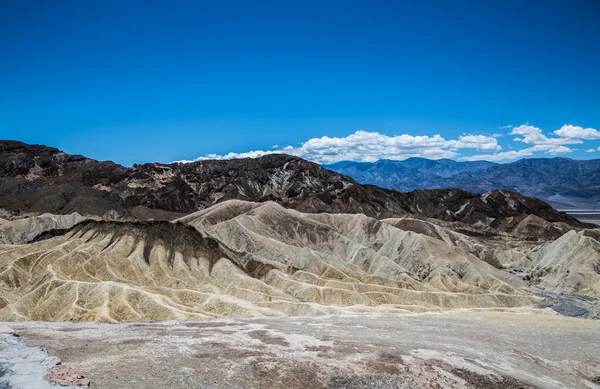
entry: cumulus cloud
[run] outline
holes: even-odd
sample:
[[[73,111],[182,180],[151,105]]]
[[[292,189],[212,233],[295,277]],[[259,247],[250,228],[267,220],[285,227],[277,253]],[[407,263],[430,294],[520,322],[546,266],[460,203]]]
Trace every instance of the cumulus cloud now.
[[[595,149],[590,149],[586,150],[586,152],[591,153],[591,152],[595,152],[597,150]]]
[[[175,161],[183,163],[199,161],[204,160],[226,160],[230,159],[251,158],[257,158],[270,153],[279,153],[277,152],[285,153],[281,150],[275,150],[267,151],[257,150],[255,151],[251,151],[239,153],[230,152],[230,153],[224,155],[212,154],[208,154],[204,156],[196,158],[192,161],[183,160],[181,161]]]
[[[496,138],[482,135],[464,135],[452,140],[447,140],[438,134],[430,136],[415,136],[406,134],[390,136],[376,132],[371,132],[360,130],[346,137],[330,137],[312,138],[297,147],[289,146],[279,149],[261,150],[239,153],[230,153],[223,155],[209,154],[198,158],[193,161],[212,159],[254,158],[273,153],[285,153],[297,156],[320,163],[332,163],[344,160],[351,160],[368,162],[383,159],[404,159],[417,156],[433,159],[450,158],[456,157],[460,149],[471,149],[482,152],[496,152],[501,150]]]
[[[447,143],[451,149],[455,150],[462,149],[475,149],[478,151],[487,151],[489,152],[498,151],[502,148],[498,144],[496,137],[490,137],[482,135],[464,135],[460,136],[458,140],[453,140],[447,141]]]
[[[567,124],[552,133],[557,136],[547,137],[540,128],[527,124],[517,126],[503,126],[511,129],[513,145],[521,144],[527,146],[518,150],[503,151],[497,140],[503,134],[494,134],[490,136],[475,134],[464,134],[455,139],[446,139],[439,134],[414,136],[409,134],[389,135],[361,130],[344,137],[324,137],[310,139],[298,146],[290,146],[280,147],[276,145],[267,150],[256,150],[237,153],[233,152],[226,154],[208,154],[191,161],[177,161],[181,162],[189,162],[213,159],[255,158],[274,153],[286,153],[316,162],[326,164],[346,160],[370,162],[382,159],[402,160],[411,157],[423,157],[431,159],[454,158],[462,160],[488,160],[492,161],[509,160],[532,156],[536,153],[555,155],[571,153],[575,150],[565,145],[582,144],[583,140],[600,139],[600,132],[592,128],[584,128]],[[476,154],[469,155],[469,150]]]
[[[481,154],[459,158],[463,160],[484,160],[497,161],[507,159],[516,159],[531,156],[535,153],[541,152],[552,155],[564,154],[573,152],[574,150],[563,145],[576,144],[582,144],[584,140],[600,139],[600,132],[592,128],[583,128],[578,126],[568,125],[564,125],[560,129],[552,132],[559,137],[546,137],[540,128],[528,124],[524,124],[513,128],[509,135],[515,135],[513,141],[527,144],[533,146],[524,149],[491,154]]]
[[[577,139],[592,140],[596,139],[600,139],[600,131],[593,128],[585,128],[578,126],[568,125],[564,125],[558,130],[554,131],[555,134],[562,138]]]
[[[520,135],[521,137],[514,138],[515,141],[522,142],[531,145],[551,145],[574,144],[584,143],[580,139],[564,137],[550,138],[543,134],[541,129],[527,124],[513,128],[510,134],[513,135]]]

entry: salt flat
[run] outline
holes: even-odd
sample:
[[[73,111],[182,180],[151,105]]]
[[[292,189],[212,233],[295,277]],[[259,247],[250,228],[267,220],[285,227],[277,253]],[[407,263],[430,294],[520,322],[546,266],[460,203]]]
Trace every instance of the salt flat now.
[[[589,223],[600,224],[600,210],[567,210],[564,212],[574,217],[578,220],[584,223]]]

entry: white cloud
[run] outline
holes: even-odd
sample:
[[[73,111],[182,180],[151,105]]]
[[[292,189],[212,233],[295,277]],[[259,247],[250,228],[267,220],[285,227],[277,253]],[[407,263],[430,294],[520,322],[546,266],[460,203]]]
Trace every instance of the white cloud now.
[[[593,128],[585,128],[578,126],[568,125],[564,125],[558,130],[554,131],[554,133],[562,138],[577,139],[592,140],[596,139],[600,139],[600,131]]]
[[[597,150],[595,149],[590,149],[586,150],[586,152],[591,153],[591,152],[595,152]]]
[[[514,127],[511,123],[510,125],[500,126],[497,128],[502,129],[510,129]]]
[[[514,138],[515,141],[521,142],[532,145],[550,145],[573,144],[583,143],[581,140],[572,138],[565,138],[561,137],[555,138],[549,138],[545,136],[539,128],[526,124],[513,128],[510,134],[513,135],[519,135],[523,137]]]
[[[183,163],[192,162],[203,160],[226,160],[230,159],[251,158],[257,158],[270,153],[285,152],[281,150],[264,151],[260,150],[250,151],[241,153],[237,153],[231,152],[227,154],[223,155],[213,154],[208,154],[204,156],[197,158],[192,161],[185,160],[179,161],[174,161]]]
[[[550,138],[543,134],[542,129],[526,124],[513,128],[510,135],[519,135],[512,140],[534,146],[516,151],[510,151],[492,154],[483,154],[460,158],[464,160],[488,160],[497,161],[505,159],[515,159],[530,156],[537,152],[541,152],[553,155],[569,153],[573,152],[572,148],[562,146],[568,144],[579,144],[583,143],[582,139],[600,139],[600,133],[592,128],[586,128],[570,125],[566,125],[553,132],[560,137]]]
[[[457,141],[452,140],[447,142],[452,150],[465,149],[475,149],[478,151],[499,151],[501,148],[498,143],[496,138],[482,135],[464,135],[459,137]]]
[[[551,146],[547,147],[543,146],[536,146],[533,148],[535,153],[537,151],[542,151],[548,154],[554,155],[561,154],[569,153],[573,152],[573,149],[560,145],[562,146]],[[536,147],[541,147],[537,150]]]
[[[529,149],[524,149],[517,151],[510,151],[492,154],[483,154],[470,156],[461,158],[461,160],[470,161],[479,161],[483,160],[488,161],[498,161],[506,159],[516,159],[531,155],[534,153]]]
[[[536,146],[515,151],[510,151],[492,154],[482,154],[459,158],[462,160],[475,161],[480,160],[497,161],[506,159],[510,160],[530,156],[537,152],[542,152],[553,155],[569,153],[573,151],[572,149],[561,145],[534,145]]]
[[[224,155],[208,154],[195,159],[194,161],[213,159],[255,158],[274,153],[286,153],[319,163],[333,163],[344,160],[363,161],[368,162],[383,159],[401,160],[411,157],[423,157],[431,159],[452,158],[463,160],[486,160],[495,161],[516,159],[540,153],[555,155],[571,153],[576,150],[564,145],[583,144],[583,140],[600,139],[600,132],[592,128],[586,128],[570,125],[566,125],[553,132],[559,137],[547,137],[541,129],[527,124],[516,126],[504,126],[504,128],[512,128],[510,134],[514,143],[510,144],[510,148],[519,144],[528,146],[519,150],[502,151],[497,138],[503,134],[486,135],[464,134],[455,139],[445,139],[440,134],[415,136],[410,134],[390,135],[360,130],[345,137],[324,137],[310,139],[298,146],[290,146],[280,147],[276,145],[267,150],[256,150],[238,153],[232,152]],[[463,150],[473,150],[479,152],[475,155],[464,156]],[[510,142],[509,138],[504,142]]]
[[[241,153],[230,153],[223,155],[209,154],[198,158],[193,161],[213,159],[254,158],[273,153],[285,153],[297,156],[320,163],[332,163],[344,160],[367,161],[375,161],[379,159],[404,159],[417,156],[433,159],[452,158],[458,156],[458,150],[465,149],[472,149],[482,152],[496,152],[501,150],[496,138],[482,135],[463,135],[454,140],[447,140],[438,134],[430,136],[414,136],[406,134],[391,136],[374,132],[360,130],[346,137],[330,137],[312,138],[297,147],[289,146],[275,150],[258,150]]]

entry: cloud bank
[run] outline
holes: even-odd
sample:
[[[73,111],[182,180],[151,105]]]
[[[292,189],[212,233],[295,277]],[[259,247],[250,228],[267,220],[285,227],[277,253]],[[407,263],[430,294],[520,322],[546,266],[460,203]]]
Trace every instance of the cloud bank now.
[[[371,162],[381,159],[401,160],[411,157],[422,157],[431,159],[452,158],[463,160],[483,160],[496,161],[516,159],[540,153],[554,155],[570,153],[574,150],[565,145],[582,144],[586,140],[600,139],[600,132],[595,129],[570,125],[566,125],[552,133],[557,136],[546,137],[541,129],[527,124],[516,126],[505,126],[501,128],[511,131],[506,135],[514,137],[509,142],[527,146],[519,150],[503,151],[497,140],[505,134],[495,134],[491,136],[475,134],[464,134],[455,139],[446,139],[438,134],[430,136],[415,136],[407,134],[389,135],[361,130],[344,137],[328,137],[312,138],[297,146],[274,147],[268,150],[257,150],[238,153],[232,152],[223,155],[209,154],[197,158],[191,161],[177,161],[183,163],[214,159],[219,160],[241,158],[255,158],[274,153],[286,153],[319,163],[326,164],[347,160]]]
[[[557,135],[563,138],[582,139],[587,140],[591,140],[600,139],[600,131],[592,128],[584,128],[577,126],[569,125],[565,125],[558,130],[553,132]]]

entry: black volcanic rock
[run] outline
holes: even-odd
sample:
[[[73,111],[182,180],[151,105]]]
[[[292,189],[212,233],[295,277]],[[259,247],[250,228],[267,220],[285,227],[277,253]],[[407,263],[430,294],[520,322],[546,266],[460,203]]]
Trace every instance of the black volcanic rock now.
[[[488,218],[502,218],[520,215],[534,215],[551,222],[562,222],[578,227],[583,225],[571,217],[558,212],[542,201],[507,191],[494,191],[484,196],[457,189],[417,190],[406,194],[373,186],[359,184],[353,179],[297,157],[280,154],[267,155],[260,158],[165,164],[151,163],[127,168],[111,162],[100,162],[80,156],[66,154],[57,149],[11,141],[0,141],[0,208],[15,213],[77,213],[91,215],[167,220],[208,207],[216,203],[231,199],[261,202],[270,200],[304,212],[361,213],[378,218],[395,217],[411,214],[451,221],[462,221],[473,223]]]

